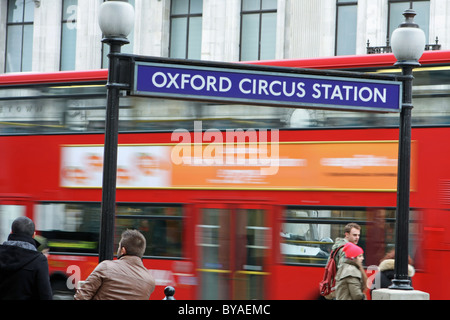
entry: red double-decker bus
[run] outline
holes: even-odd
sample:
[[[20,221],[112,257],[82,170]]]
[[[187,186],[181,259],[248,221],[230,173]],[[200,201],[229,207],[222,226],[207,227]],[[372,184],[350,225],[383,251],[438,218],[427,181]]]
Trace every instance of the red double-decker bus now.
[[[399,114],[380,114],[254,106],[245,106],[133,97],[123,94],[120,105],[115,248],[123,230],[133,228],[140,230],[148,240],[143,262],[158,282],[151,299],[164,299],[163,288],[170,285],[176,288],[176,299],[319,299],[318,287],[328,255],[336,237],[343,236],[343,228],[349,222],[356,222],[362,226],[360,245],[365,249],[365,263],[369,275],[386,253],[394,248]],[[107,70],[95,71],[0,75],[0,242],[5,240],[15,217],[26,214],[36,222],[37,232],[49,250],[48,258],[55,297],[72,297],[76,282],[85,279],[98,263],[98,248],[101,208],[101,186]],[[409,248],[416,272],[412,280],[413,288],[430,293],[431,299],[450,299],[443,282],[446,262],[450,262],[449,231],[450,221],[450,151],[450,51],[424,52],[420,68],[415,69],[412,144],[411,203]],[[393,66],[395,59],[392,54],[255,62],[273,66],[333,69],[380,73],[401,73]]]

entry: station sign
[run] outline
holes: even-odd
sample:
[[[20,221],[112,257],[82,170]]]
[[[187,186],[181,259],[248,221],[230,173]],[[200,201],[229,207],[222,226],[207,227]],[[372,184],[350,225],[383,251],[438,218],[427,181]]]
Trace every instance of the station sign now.
[[[186,64],[179,63],[149,62],[134,61],[134,79],[131,94],[135,95],[171,99],[178,99],[222,103],[261,105],[301,108],[375,112],[401,112],[402,82],[371,77],[348,77],[335,74],[318,75],[301,72],[293,72],[293,68],[272,68],[260,69],[240,64],[236,67],[211,65],[190,63]]]

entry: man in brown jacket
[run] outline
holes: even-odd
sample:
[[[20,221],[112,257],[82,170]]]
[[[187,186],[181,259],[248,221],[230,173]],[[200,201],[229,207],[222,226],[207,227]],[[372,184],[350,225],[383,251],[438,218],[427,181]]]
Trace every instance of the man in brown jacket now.
[[[75,300],[148,300],[155,287],[155,281],[149,270],[144,267],[142,259],[146,246],[146,241],[143,235],[137,230],[127,230],[123,232],[118,251],[118,260],[110,261],[108,260],[101,262],[89,276],[75,295]]]

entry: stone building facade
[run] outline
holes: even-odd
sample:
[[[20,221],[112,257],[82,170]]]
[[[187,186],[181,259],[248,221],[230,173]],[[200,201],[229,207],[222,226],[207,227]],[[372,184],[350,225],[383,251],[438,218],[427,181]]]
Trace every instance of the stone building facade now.
[[[417,18],[428,37],[428,43],[434,43],[437,36],[443,49],[450,49],[450,0],[426,0],[408,1],[386,0],[148,0],[129,0],[135,7],[135,27],[128,46],[124,47],[124,51],[136,54],[169,57],[175,54],[175,47],[184,46],[192,53],[184,58],[232,62],[241,60],[288,59],[319,57],[346,54],[365,54],[368,40],[371,46],[384,46],[389,35],[402,19],[401,12],[412,4],[418,14]],[[98,10],[103,0],[1,0],[0,5],[0,73],[25,71],[46,72],[65,70],[87,70],[105,67],[105,53],[101,42],[102,36],[97,21]],[[250,51],[260,52],[255,56]],[[187,4],[190,9],[182,9]]]

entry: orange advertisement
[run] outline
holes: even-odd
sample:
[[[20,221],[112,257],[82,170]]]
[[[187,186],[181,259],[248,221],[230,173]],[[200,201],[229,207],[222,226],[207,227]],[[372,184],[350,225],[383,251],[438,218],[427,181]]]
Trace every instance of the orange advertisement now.
[[[191,146],[191,161],[185,161],[172,167],[172,186],[180,188],[216,188],[305,190],[337,190],[372,191],[385,191],[394,192],[397,188],[398,141],[367,141],[365,142],[301,142],[270,144],[266,146],[250,145],[218,145],[213,153],[210,146]],[[410,188],[414,189],[415,179],[413,174]],[[412,160],[412,172],[415,172],[415,161]],[[414,155],[415,143],[412,148]],[[182,151],[187,151],[187,145]]]
[[[325,142],[240,143],[180,144],[120,145],[118,152],[118,163],[117,188],[145,189],[149,188],[172,189],[242,189],[265,190],[306,190],[329,191],[374,191],[395,192],[397,188],[398,141],[375,141]],[[102,164],[103,146],[77,146],[62,146],[61,175],[61,186],[69,188],[101,188],[102,180]],[[411,190],[416,189],[416,143],[412,142],[411,177]]]

